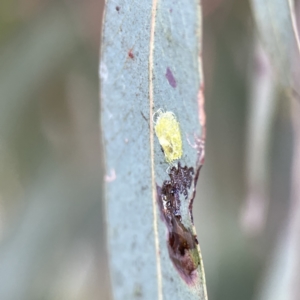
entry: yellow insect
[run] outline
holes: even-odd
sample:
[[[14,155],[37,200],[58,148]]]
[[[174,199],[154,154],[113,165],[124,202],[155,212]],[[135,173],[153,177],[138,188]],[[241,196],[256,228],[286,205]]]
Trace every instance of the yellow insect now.
[[[164,112],[160,109],[155,113],[153,117],[157,114],[157,118],[155,122],[155,132],[161,146],[164,152],[166,161],[170,163],[181,158],[182,154],[182,141],[179,123],[176,118],[175,113],[168,111]]]

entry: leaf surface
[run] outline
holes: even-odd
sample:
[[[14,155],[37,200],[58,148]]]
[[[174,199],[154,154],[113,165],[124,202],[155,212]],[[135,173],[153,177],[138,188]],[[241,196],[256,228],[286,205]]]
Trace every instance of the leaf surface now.
[[[205,119],[203,108],[203,82],[200,57],[201,50],[200,9],[198,1],[130,1],[126,0],[106,1],[100,70],[101,84],[101,112],[106,175],[106,193],[108,244],[111,277],[114,299],[207,299],[202,261],[191,214],[191,209],[200,168],[204,159]],[[171,112],[180,129],[180,138],[170,131],[168,125],[162,135],[171,146],[168,148],[163,146],[163,140],[156,137],[155,124],[167,112]],[[179,159],[172,161],[175,156],[165,154],[182,146],[182,154]],[[164,124],[176,124],[171,121]]]

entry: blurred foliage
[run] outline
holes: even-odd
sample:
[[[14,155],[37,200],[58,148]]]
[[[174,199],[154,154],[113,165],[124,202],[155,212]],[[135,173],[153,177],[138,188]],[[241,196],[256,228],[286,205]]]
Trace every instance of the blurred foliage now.
[[[101,189],[102,175],[98,113],[99,109],[98,92],[98,55],[101,21],[102,2],[94,1],[13,1],[1,1],[0,89],[1,93],[0,114],[1,123],[0,136],[0,179],[0,230],[1,234],[0,257],[0,299],[108,299],[108,279],[106,262],[104,257],[105,249]]]
[[[103,1],[89,0],[82,1],[12,0],[2,0],[0,8],[0,237],[0,299],[109,299],[109,275],[105,253],[104,206],[102,202],[102,170],[98,112],[98,59]],[[251,88],[250,82],[253,75],[254,55],[257,40],[254,22],[248,0],[203,0],[204,25],[204,49],[203,58],[206,87],[207,135],[206,162],[200,177],[194,215],[204,260],[210,300],[240,300],[255,299],[274,249],[278,234],[287,222],[290,199],[291,163],[293,142],[289,103],[282,94],[276,93],[278,100],[268,154],[270,165],[269,203],[264,228],[253,236],[241,225],[241,209],[247,196],[246,168],[247,126]]]

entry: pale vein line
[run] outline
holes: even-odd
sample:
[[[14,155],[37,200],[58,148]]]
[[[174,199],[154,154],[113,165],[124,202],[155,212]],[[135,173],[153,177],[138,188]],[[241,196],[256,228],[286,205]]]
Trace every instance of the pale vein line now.
[[[158,290],[158,300],[163,300],[162,285],[161,266],[159,246],[158,226],[157,222],[156,197],[155,174],[154,173],[154,147],[153,126],[153,122],[150,122],[150,141],[151,163],[152,190],[153,219],[154,237],[155,241],[156,259],[157,274]],[[157,0],[153,0],[152,3],[150,31],[149,59],[149,96],[150,116],[150,120],[153,115],[154,96],[153,95],[153,71],[154,57],[153,59],[154,51],[155,25],[156,18],[157,4]]]
[[[288,4],[291,18],[292,26],[294,32],[294,36],[296,41],[297,49],[298,47],[298,55],[300,52],[300,46],[299,35],[297,25],[295,14],[295,12],[294,3],[290,0],[288,0]]]

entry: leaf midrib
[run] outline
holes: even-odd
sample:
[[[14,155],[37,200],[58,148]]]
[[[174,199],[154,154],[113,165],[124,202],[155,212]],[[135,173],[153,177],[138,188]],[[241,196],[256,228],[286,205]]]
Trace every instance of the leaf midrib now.
[[[149,104],[150,142],[150,148],[151,174],[152,196],[153,223],[153,227],[154,233],[156,258],[157,280],[158,300],[163,300],[162,285],[162,279],[161,266],[159,246],[158,223],[158,219],[156,205],[156,187],[155,182],[154,159],[154,144],[153,123],[152,121],[154,101],[153,84],[154,49],[155,29],[155,25],[157,8],[158,0],[153,0],[152,3],[151,15],[150,32],[149,55]]]

